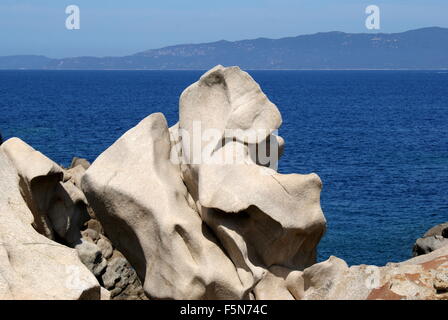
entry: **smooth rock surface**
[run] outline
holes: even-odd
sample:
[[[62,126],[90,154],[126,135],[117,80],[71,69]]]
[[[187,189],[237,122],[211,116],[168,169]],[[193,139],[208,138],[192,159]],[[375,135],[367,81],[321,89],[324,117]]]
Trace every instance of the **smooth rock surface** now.
[[[97,158],[85,174],[82,181],[82,189],[111,241],[128,259],[144,284],[145,293],[151,298],[167,299],[241,299],[248,295],[247,288],[243,287],[234,266],[222,250],[197,213],[187,204],[188,193],[180,177],[179,167],[170,161],[171,146],[170,136],[165,119],[162,114],[152,114],[128,132]]]
[[[284,140],[272,134],[281,126],[281,117],[277,108],[266,96],[255,81],[245,72],[236,67],[225,68],[221,66],[217,66],[202,76],[198,82],[192,85],[183,92],[180,99],[180,120],[177,128],[172,128],[173,136],[177,130],[180,137],[174,137],[173,141],[181,141],[181,149],[179,153],[182,157],[182,177],[199,211],[202,218],[217,236],[234,263],[245,286],[252,287],[267,275],[267,269],[275,265],[295,270],[302,270],[316,262],[316,247],[325,230],[326,222],[320,207],[320,192],[322,185],[318,175],[279,174],[272,168],[265,168],[277,160],[283,148]],[[275,142],[274,146],[265,149],[280,151],[262,166],[258,154],[254,156],[253,151],[262,149],[266,140]],[[210,139],[202,139],[202,159],[196,151],[195,141],[208,134],[213,129],[216,134]],[[226,139],[231,139],[226,144],[219,143]]]
[[[0,150],[0,198],[0,268],[1,272],[0,281],[0,299],[100,299],[100,287],[96,279],[80,261],[75,250],[64,246],[50,240],[36,231],[32,225],[36,220],[23,198],[19,186],[21,179],[13,163],[6,154],[2,146]],[[38,172],[46,166],[38,161],[35,166],[27,169],[23,159],[16,159],[15,164],[21,163],[22,174],[28,172]],[[38,188],[33,181],[31,190]],[[53,173],[52,166],[48,166],[48,171]],[[31,151],[31,160],[35,158]],[[36,176],[34,173],[29,176]],[[29,152],[25,149],[25,153]]]
[[[2,144],[1,148],[11,161],[16,169],[20,178],[20,191],[34,217],[33,225],[38,232],[46,236],[47,238],[54,239],[53,229],[47,213],[52,201],[56,189],[63,176],[63,171],[57,164],[18,138],[11,138]]]

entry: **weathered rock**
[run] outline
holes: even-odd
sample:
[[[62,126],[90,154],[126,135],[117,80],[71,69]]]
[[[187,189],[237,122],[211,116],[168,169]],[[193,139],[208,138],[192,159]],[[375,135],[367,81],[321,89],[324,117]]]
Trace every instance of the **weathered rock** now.
[[[214,232],[237,268],[242,283],[247,287],[252,287],[266,275],[266,270],[275,265],[298,271],[312,265],[316,260],[316,247],[325,230],[326,222],[320,207],[321,181],[317,175],[279,174],[274,170],[264,166],[270,166],[279,159],[275,154],[262,167],[259,154],[255,155],[253,151],[262,149],[266,141],[276,142],[273,146],[265,148],[271,152],[283,148],[283,140],[273,134],[281,124],[281,116],[276,106],[267,99],[256,82],[246,73],[236,67],[228,68],[218,66],[203,75],[199,81],[188,88],[182,93],[180,100],[180,120],[177,128],[172,128],[173,141],[181,141],[182,168],[183,179],[200,212],[201,217]],[[195,150],[198,135],[202,152],[198,154]],[[212,130],[214,133],[211,139],[200,139],[209,135]],[[180,138],[175,136],[175,131],[179,132]],[[226,139],[230,141],[224,144],[220,143]]]
[[[130,265],[126,259],[117,255],[109,261],[106,272],[102,275],[102,280],[106,288],[110,290],[112,299],[118,299],[135,300],[146,299],[143,289],[135,271]]]
[[[422,238],[417,239],[413,247],[413,256],[415,257],[421,255],[427,254],[440,248],[448,245],[448,223],[444,223],[436,226],[427,231]]]
[[[107,260],[103,256],[100,248],[94,243],[87,241],[82,241],[82,243],[76,246],[76,248],[79,257],[83,264],[97,277],[101,276],[103,272],[107,266]]]
[[[94,243],[95,243],[100,239],[100,235],[96,230],[88,228],[88,229],[82,231],[81,233],[83,238],[84,238]]]
[[[18,172],[20,179],[20,191],[34,217],[33,225],[38,232],[46,236],[47,238],[54,239],[53,229],[51,223],[47,214],[52,202],[55,191],[63,176],[62,168],[42,154],[34,149],[18,138],[12,138],[2,144],[1,148],[9,158]]]
[[[430,253],[401,263],[391,263],[383,267],[361,265],[349,267],[340,259],[333,257],[326,261],[312,266],[304,270],[302,280],[297,282],[296,290],[300,292],[301,299],[320,300],[325,300],[329,299],[336,300],[342,299],[347,300],[407,300],[448,299],[448,289],[448,246]]]
[[[448,222],[436,226],[432,228],[425,233],[423,237],[440,236],[445,237],[443,238],[448,238]]]
[[[169,298],[174,299],[240,299],[248,295],[247,288],[243,287],[234,266],[222,250],[197,213],[187,204],[188,193],[180,177],[179,167],[170,161],[171,146],[170,136],[165,119],[162,114],[153,114],[129,131],[98,157],[83,177],[82,188],[97,217],[101,222],[109,239],[128,259],[144,284],[145,291],[148,296],[161,299]]]
[[[119,251],[114,249],[108,238],[104,235],[104,231],[99,221],[91,218],[85,225],[86,229],[81,232],[83,241],[91,244],[76,247],[81,258],[85,264],[96,276],[99,282],[107,287],[107,289],[103,288],[107,299],[116,300],[143,300],[147,299],[140,281],[137,276],[135,271],[129,263]],[[113,260],[119,258],[123,262],[118,269]],[[112,274],[115,277],[111,283],[110,279]],[[104,284],[105,279],[107,283]]]
[[[24,179],[20,178],[12,162],[6,154],[2,146],[0,150],[0,211],[1,215],[0,224],[0,299],[100,299],[100,286],[95,278],[79,260],[75,250],[66,247],[50,240],[37,232],[32,226],[36,220],[22,196],[24,185],[19,188],[19,183],[23,183]],[[36,166],[25,165],[24,159],[12,157],[17,160],[14,164],[18,165],[25,177],[38,176],[38,170],[46,167],[39,161],[33,163],[32,161],[40,159],[31,152],[29,161]],[[31,191],[40,188],[32,178]],[[7,148],[10,152],[13,145],[9,144]],[[53,173],[51,165],[48,171]],[[27,151],[20,148],[20,143],[18,150]]]
[[[80,166],[85,170],[87,170],[90,166],[90,162],[87,160],[83,158],[74,157],[72,160],[71,164],[69,168],[70,169],[74,168],[78,166]]]
[[[77,166],[64,171],[64,181],[70,180],[76,187],[81,188],[81,182],[82,178],[85,173],[86,169],[83,166],[79,165]]]
[[[294,288],[296,287],[296,282],[292,279],[301,276],[303,272],[297,271],[292,271],[286,268],[275,266],[269,269],[265,274],[262,280],[257,283],[253,290],[254,296],[256,300],[292,300],[296,299]],[[294,287],[290,288],[289,282],[294,281]]]
[[[72,182],[68,181],[66,182],[60,182],[55,190],[55,196],[48,210],[47,214],[52,224],[54,231],[72,247],[80,243],[81,235],[81,230],[85,222],[90,218],[87,211],[85,196]]]
[[[113,252],[113,247],[109,240],[104,236],[100,234],[100,238],[97,242],[97,244],[102,253],[103,257],[107,259],[108,259],[112,256]]]
[[[75,186],[71,181],[67,181],[63,182],[64,172],[62,168],[41,153],[35,150],[24,142],[16,138],[12,138],[3,144],[1,148],[4,150],[18,171],[20,182],[20,187],[21,193],[32,213],[33,211],[34,219],[33,225],[36,230],[50,239],[55,239],[55,235],[62,239],[69,245],[73,247],[80,242],[81,235],[80,230],[83,225],[89,218],[87,210],[87,201],[80,189]]]
[[[417,256],[427,254],[448,245],[448,239],[438,235],[433,235],[435,236],[431,236],[417,239],[417,240],[413,248],[413,257]]]
[[[87,229],[89,229],[93,230],[98,234],[104,234],[104,231],[101,224],[98,220],[94,219],[90,219],[87,223]]]

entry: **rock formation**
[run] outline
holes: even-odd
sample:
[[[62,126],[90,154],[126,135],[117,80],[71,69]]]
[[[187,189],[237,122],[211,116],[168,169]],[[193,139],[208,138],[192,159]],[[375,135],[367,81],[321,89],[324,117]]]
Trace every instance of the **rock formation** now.
[[[181,93],[178,123],[169,129],[162,113],[152,114],[128,131],[91,164],[86,159],[74,158],[69,168],[64,169],[19,139],[14,138],[4,142],[0,151],[0,299],[270,299],[448,299],[448,246],[438,245],[446,240],[446,227],[431,229],[418,244],[418,254],[429,253],[401,263],[391,263],[383,267],[361,265],[353,267],[335,256],[317,264],[316,248],[325,231],[326,221],[320,206],[321,179],[315,174],[279,174],[276,168],[286,142],[276,133],[282,122],[280,112],[251,77],[237,67],[224,68],[218,65]]]
[[[261,149],[267,141],[273,141],[272,153],[281,149],[284,141],[272,133],[281,125],[281,116],[275,105],[270,102],[253,79],[238,68],[226,68],[218,66],[207,73],[196,83],[185,90],[180,99],[180,123],[169,130],[162,114],[153,114],[129,131],[95,160],[83,177],[82,188],[93,210],[116,246],[122,251],[136,269],[148,296],[159,299],[240,299],[257,298],[257,285],[265,278],[274,277],[271,268],[283,268],[289,272],[300,270],[315,263],[317,245],[325,229],[325,221],[319,203],[321,180],[315,175],[281,175],[269,167],[270,161],[260,165],[260,158],[251,151]],[[193,159],[196,139],[201,140],[199,160]],[[211,146],[201,139],[208,134],[206,130],[213,130]],[[268,286],[272,281],[265,280],[262,284],[266,290],[276,290]],[[230,152],[231,163],[226,162],[223,156]],[[231,141],[220,146],[219,142],[226,139]],[[203,127],[196,132],[195,124]]]
[[[33,214],[31,224],[35,230],[47,239],[52,239],[71,248],[75,248],[78,255],[76,268],[84,263],[88,270],[94,274],[101,283],[103,274],[107,272],[110,264],[107,289],[112,290],[108,295],[113,299],[146,299],[143,290],[134,270],[130,266],[125,270],[116,268],[116,262],[111,260],[112,255],[119,256],[127,262],[113,246],[103,233],[99,222],[94,219],[95,217],[83,193],[79,188],[81,179],[86,167],[86,161],[74,161],[75,167],[65,170],[18,138],[12,138],[5,142],[0,148],[16,171],[18,181],[17,188],[25,204]],[[96,299],[100,298],[99,283],[95,282],[99,294],[90,296]],[[103,288],[102,292],[103,296],[106,290]],[[85,293],[83,297],[88,297]],[[61,295],[61,299],[66,297]]]
[[[151,298],[168,299],[232,298],[240,299],[246,296],[248,288],[244,288],[239,279],[235,268],[218,244],[188,200],[188,192],[181,179],[179,166],[172,163],[170,159],[171,147],[170,136],[166,121],[162,114],[153,114],[129,131],[101,155],[97,159],[87,171],[84,177],[82,186],[90,204],[113,242],[132,263],[144,285],[145,291]]]
[[[182,159],[182,176],[203,220],[214,232],[237,268],[241,282],[252,288],[269,273],[269,268],[274,266],[287,268],[293,270],[300,270],[316,262],[316,247],[325,229],[325,220],[320,207],[321,180],[315,175],[282,175],[273,170],[271,161],[264,164],[270,168],[260,165],[259,153],[254,155],[253,150],[261,150],[270,140],[274,141],[274,148],[279,149],[284,142],[272,133],[280,127],[282,121],[279,111],[273,103],[269,101],[255,81],[247,74],[236,67],[228,68],[218,66],[203,75],[199,81],[185,90],[180,99],[180,117],[179,124]],[[195,159],[194,142],[198,134],[206,137],[210,130],[216,130],[214,139],[202,141],[202,158],[198,165]],[[195,131],[195,123],[201,124],[201,130]],[[273,155],[273,162],[278,161],[278,156]],[[231,154],[230,162],[225,155]],[[191,139],[183,139],[186,135]],[[212,144],[213,148],[206,148]]]
[[[365,265],[348,267],[344,261],[333,256],[329,260],[314,265],[304,270],[303,274],[295,284],[296,299],[321,300],[366,300],[423,300],[448,299],[448,246],[430,253],[401,263],[390,263],[384,267],[370,266]]]
[[[15,162],[11,161],[4,149],[9,147],[5,144],[0,147],[0,211],[1,215],[0,226],[0,299],[100,299],[100,286],[95,278],[79,260],[76,251],[53,241],[36,231],[33,227],[36,220],[21,193],[21,186],[28,189],[28,186],[21,185],[23,177],[17,170],[24,170],[23,166],[15,167]],[[44,167],[38,162],[35,168],[39,169]],[[37,182],[31,182],[32,186]]]
[[[413,250],[413,256],[417,256],[429,253],[443,247],[448,246],[448,223],[443,223],[432,228],[425,233],[422,238],[417,239],[414,245]]]
[[[59,166],[41,153],[37,151],[18,138],[12,138],[2,144],[1,148],[10,159],[17,171],[19,176],[20,191],[27,204],[34,216],[33,226],[38,232],[51,239],[54,239],[54,232],[51,223],[50,218],[47,214],[52,202],[52,197],[58,184],[62,180],[63,172]]]

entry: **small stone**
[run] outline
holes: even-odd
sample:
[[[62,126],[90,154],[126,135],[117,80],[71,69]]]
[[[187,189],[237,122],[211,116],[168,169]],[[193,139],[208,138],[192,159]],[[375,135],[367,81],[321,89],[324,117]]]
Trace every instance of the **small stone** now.
[[[83,230],[81,233],[83,238],[88,238],[92,239],[95,243],[99,240],[100,236],[100,234],[95,230],[88,228],[90,229]]]
[[[83,158],[74,157],[72,160],[70,167],[71,168],[75,168],[76,166],[80,166],[84,168],[86,171],[90,166],[90,162],[87,160]]]
[[[100,234],[100,238],[97,243],[97,244],[101,251],[104,258],[108,259],[112,256],[113,252],[113,248],[110,242],[105,236],[101,235]]]
[[[107,266],[107,261],[103,257],[100,248],[96,244],[86,241],[82,241],[82,243],[76,246],[77,253],[80,259],[87,268],[97,277],[101,275],[104,270]]]
[[[100,222],[99,221],[95,219],[92,219],[87,222],[87,228],[90,229],[94,230],[98,233],[100,234],[104,234],[103,229]]]

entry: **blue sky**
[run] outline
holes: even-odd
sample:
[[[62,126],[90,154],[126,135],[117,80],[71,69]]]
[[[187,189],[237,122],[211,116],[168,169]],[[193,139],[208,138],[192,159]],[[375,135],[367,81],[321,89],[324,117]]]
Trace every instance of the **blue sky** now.
[[[433,26],[448,27],[448,1],[444,0],[238,0],[217,1],[213,0],[101,0],[0,0],[0,55],[29,54],[42,54],[50,57],[123,55],[174,44],[210,42],[225,39],[229,41],[262,37],[278,38],[325,31],[372,32],[365,28],[365,8],[373,3],[381,8],[381,32],[399,32],[422,27]],[[65,27],[65,8],[72,4],[79,6],[81,13],[81,29],[68,31]]]

